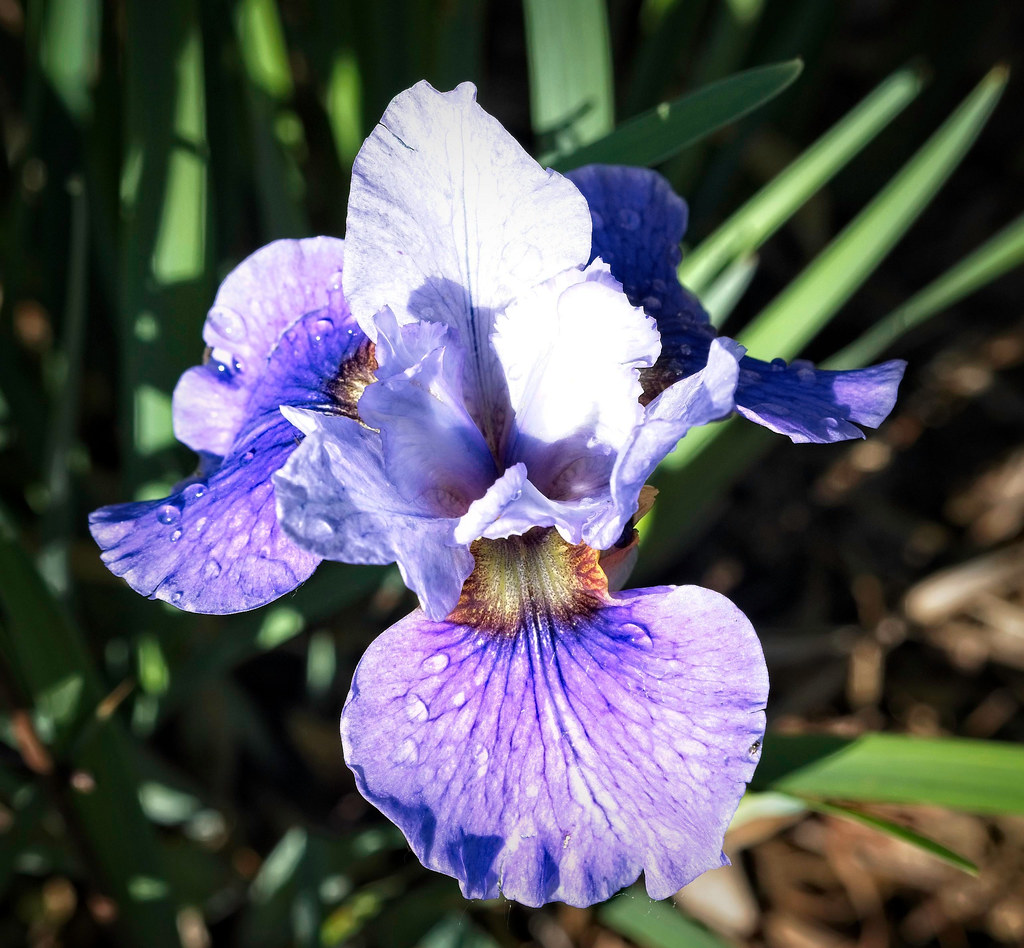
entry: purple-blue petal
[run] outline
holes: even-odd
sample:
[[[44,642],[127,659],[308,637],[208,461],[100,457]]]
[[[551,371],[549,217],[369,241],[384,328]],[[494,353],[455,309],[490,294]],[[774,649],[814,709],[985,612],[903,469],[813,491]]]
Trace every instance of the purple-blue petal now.
[[[247,402],[260,383],[267,359],[282,333],[300,318],[317,310],[344,331],[354,326],[340,291],[344,256],[344,241],[331,237],[318,237],[300,240],[280,240],[264,246],[239,263],[222,282],[203,328],[203,338],[210,350],[206,364],[185,372],[175,390],[173,405],[175,436],[194,450],[225,456],[250,416]]]
[[[297,546],[282,532],[276,517],[272,474],[284,465],[301,438],[278,410],[283,405],[334,411],[355,411],[345,401],[337,379],[353,371],[364,371],[358,354],[365,339],[341,304],[300,317],[281,332],[258,365],[251,360],[242,370],[221,370],[211,363],[188,370],[176,390],[176,409],[187,406],[191,418],[213,417],[216,435],[234,429],[225,457],[204,452],[203,470],[163,500],[112,505],[93,512],[89,525],[107,566],[142,595],[167,601],[187,611],[221,614],[256,608],[295,588],[313,572],[321,557]]]
[[[373,564],[397,563],[407,586],[416,593],[427,612],[441,619],[456,605],[463,583],[473,569],[473,558],[467,546],[457,544],[452,536],[456,522],[434,496],[422,496],[413,501],[403,496],[387,477],[380,435],[352,418],[286,410],[287,417],[306,435],[303,443],[274,478],[280,521],[286,533],[304,548],[324,558],[350,563]]]
[[[531,906],[558,900],[582,907],[606,899],[644,872],[649,895],[663,899],[705,871],[723,865],[722,838],[756,764],[763,728],[768,675],[756,636],[742,613],[721,595],[695,587],[663,587],[625,592],[593,612],[563,621],[544,614],[512,631],[432,621],[418,611],[390,628],[370,646],[359,664],[340,724],[345,754],[361,792],[400,827],[424,865],[457,878],[467,898],[507,897]]]
[[[903,360],[894,360],[859,370],[837,371],[817,369],[809,362],[798,360],[788,365],[782,359],[768,363],[745,356],[740,363],[740,377],[736,393],[737,411],[749,419],[786,436],[796,443],[812,442],[825,443],[865,437],[858,425],[877,428],[891,412],[906,365]]]
[[[676,273],[681,258],[680,243],[686,230],[688,213],[685,201],[674,193],[666,178],[650,169],[624,166],[588,165],[570,172],[566,175],[581,191],[590,206],[593,229],[591,260],[598,257],[610,265],[613,276],[622,283],[627,296],[634,305],[644,307],[651,316],[691,312],[706,320],[706,316],[690,295],[680,286]]]

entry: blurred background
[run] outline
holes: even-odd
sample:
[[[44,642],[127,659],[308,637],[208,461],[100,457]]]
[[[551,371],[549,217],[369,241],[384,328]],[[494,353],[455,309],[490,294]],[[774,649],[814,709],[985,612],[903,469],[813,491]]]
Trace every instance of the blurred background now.
[[[0,834],[0,944],[42,946],[515,946],[917,946],[1024,944],[1024,354],[1021,111],[1024,6],[993,0],[506,0],[208,0],[0,0]],[[351,160],[391,96],[424,77],[443,90],[471,78],[482,102],[536,156],[560,169],[595,159],[657,165],[691,204],[683,277],[757,357],[805,356],[845,367],[897,356],[910,363],[894,415],[864,442],[804,446],[725,422],[687,438],[658,474],[659,502],[645,524],[636,584],[695,582],[729,594],[761,632],[774,685],[763,762],[726,842],[734,866],[709,874],[665,904],[633,892],[590,910],[463,901],[454,882],[423,870],[395,829],[359,797],[341,758],[336,723],[356,661],[372,638],[414,605],[394,570],[326,564],[297,592],[250,615],[197,617],[139,597],[105,570],[85,528],[88,511],[106,503],[161,496],[196,463],[171,434],[170,393],[179,374],[202,357],[201,325],[220,280],[237,261],[272,238],[343,233]]]

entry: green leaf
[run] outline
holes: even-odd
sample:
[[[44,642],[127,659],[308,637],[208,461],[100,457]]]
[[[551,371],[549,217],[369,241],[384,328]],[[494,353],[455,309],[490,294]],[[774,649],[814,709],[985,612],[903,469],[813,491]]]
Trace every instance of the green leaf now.
[[[1006,85],[1009,73],[1005,67],[994,68],[971,94],[873,200],[783,292],[778,295],[738,337],[754,356],[793,358],[813,338],[864,281],[911,226],[957,166],[986,123]]]
[[[1024,814],[1024,747],[1007,743],[954,738],[936,739],[887,734],[867,734],[852,740],[826,735],[768,735],[764,753],[751,787],[787,793],[804,799],[939,805],[975,813]]]
[[[554,156],[568,153],[607,134],[613,128],[613,76],[605,0],[524,0],[532,126],[541,143],[542,163],[550,163]]]
[[[897,115],[916,97],[922,86],[920,75],[913,70],[901,70],[888,78],[777,176],[751,198],[711,235],[685,257],[679,268],[680,280],[700,296],[713,278],[732,261],[750,254],[759,247],[811,197],[868,144]]]
[[[663,103],[653,109],[625,122],[600,140],[560,155],[552,161],[549,156],[543,156],[540,161],[562,171],[592,163],[651,165],[661,162],[724,126],[735,121],[776,96],[792,83],[803,69],[800,59],[749,70],[711,84],[669,103]]]
[[[905,842],[934,856],[944,862],[971,875],[978,876],[978,867],[971,861],[933,840],[920,834],[909,828],[872,814],[848,807],[811,799],[797,798],[804,801],[809,808],[826,815],[835,816],[853,821],[877,830],[887,835]]]
[[[832,369],[852,368],[866,364],[878,356],[907,332],[923,323],[932,316],[950,307],[983,286],[1024,263],[1024,215],[1016,219],[941,276],[878,322],[857,340],[827,360],[823,366]]]
[[[601,923],[625,936],[642,948],[725,948],[726,943],[697,923],[683,916],[671,902],[655,902],[648,898],[641,888],[633,888],[609,901],[598,909],[598,918]]]

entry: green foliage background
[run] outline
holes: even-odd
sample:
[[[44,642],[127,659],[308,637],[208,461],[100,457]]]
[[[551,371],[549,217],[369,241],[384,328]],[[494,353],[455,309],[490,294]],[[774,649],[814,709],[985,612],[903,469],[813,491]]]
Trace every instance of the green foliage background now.
[[[348,179],[357,147],[393,95],[423,77],[442,89],[468,78],[479,84],[481,102],[545,162],[562,170],[591,160],[658,165],[692,204],[683,278],[756,356],[791,358],[803,352],[849,367],[892,353],[911,359],[938,331],[927,321],[1020,263],[1024,249],[1019,193],[990,187],[979,206],[953,175],[967,156],[970,182],[1019,174],[1023,155],[1012,103],[995,113],[1022,18],[1001,2],[882,3],[891,26],[862,3],[804,0],[524,0],[523,4],[459,0],[163,0],[5,0],[0,3],[0,108],[4,137],[0,231],[0,894],[0,944],[16,944],[50,934],[62,944],[217,945],[494,945],[527,941],[538,913],[463,902],[454,883],[421,870],[394,829],[361,801],[341,763],[334,722],[362,648],[412,604],[395,571],[327,564],[296,594],[252,614],[221,618],[186,615],[138,597],[104,570],[84,527],[89,509],[120,500],[161,496],[195,461],[172,437],[169,395],[179,374],[199,359],[201,323],[221,277],[243,256],[276,237],[343,233]],[[855,739],[769,736],[751,800],[769,807],[840,811],[973,872],[970,862],[909,829],[862,813],[865,802],[929,803],[976,812],[1024,814],[1024,751],[1010,743],[913,739],[891,733]],[[692,549],[715,525],[731,485],[779,440],[729,422],[691,434],[658,474],[659,503],[645,528],[638,582],[689,581]],[[595,921],[645,945],[713,943],[676,909],[626,895],[600,910]],[[905,234],[910,249],[878,271]]]

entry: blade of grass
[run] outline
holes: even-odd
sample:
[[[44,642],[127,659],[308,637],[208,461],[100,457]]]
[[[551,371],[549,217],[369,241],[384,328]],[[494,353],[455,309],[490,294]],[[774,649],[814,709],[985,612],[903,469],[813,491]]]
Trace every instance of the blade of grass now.
[[[873,326],[857,340],[828,359],[823,366],[832,369],[851,368],[866,364],[878,356],[905,334],[937,313],[949,308],[978,289],[1024,263],[1024,215],[1017,218],[978,248]]]
[[[173,901],[152,830],[144,816],[136,793],[138,781],[132,765],[133,747],[116,719],[97,722],[94,711],[103,699],[103,687],[80,634],[50,594],[19,541],[6,513],[0,508],[0,629],[3,660],[24,692],[47,721],[53,737],[48,749],[61,766],[44,780],[78,845],[82,860],[117,903],[119,920],[135,943],[162,948],[178,948]],[[89,791],[74,789],[67,777],[75,770],[88,774],[93,785]]]
[[[568,153],[609,133],[613,127],[613,75],[605,0],[565,0],[556,4],[543,0],[522,0],[524,8],[532,126],[539,143],[538,151],[546,155],[541,163],[549,163],[555,156]]]
[[[99,72],[100,4],[95,0],[50,0],[45,5],[45,21],[40,52],[42,69],[52,87],[77,124],[81,125],[87,122],[93,111],[92,92]]]
[[[907,843],[972,876],[978,876],[978,866],[969,860],[935,841],[918,833],[911,829],[884,818],[855,809],[818,800],[799,798],[811,809],[822,814],[849,820],[879,831],[891,837]]]
[[[1024,814],[1024,747],[1007,743],[955,738],[933,739],[890,734],[866,734],[852,740],[826,735],[771,735],[766,739],[763,757],[751,785],[753,789],[775,790],[809,800],[886,803],[930,804],[977,813]]]
[[[858,216],[737,337],[754,356],[793,358],[811,340],[873,271],[914,222],[952,173],[984,126],[1007,84],[1008,70],[1001,66],[992,69],[977,87]]]
[[[897,115],[915,98],[922,86],[920,74],[906,68],[890,76],[783,171],[749,200],[712,234],[685,257],[679,268],[680,281],[700,295],[719,272],[735,259],[748,255],[762,245],[801,206],[871,141]]]
[[[758,266],[758,259],[756,255],[739,258],[729,265],[708,288],[702,296],[702,302],[714,327],[721,327],[751,284]]]
[[[749,70],[708,85],[669,103],[663,103],[655,108],[623,123],[603,138],[556,156],[543,156],[540,161],[562,171],[592,163],[651,165],[661,162],[724,126],[742,117],[776,96],[796,80],[803,67],[799,59]]]
[[[702,926],[686,917],[669,901],[659,902],[652,901],[641,888],[635,886],[598,908],[598,918],[601,923],[628,938],[642,948],[724,948],[727,944]]]
[[[294,153],[302,149],[304,138],[303,126],[298,116],[287,104],[292,99],[294,88],[282,24],[275,0],[241,0],[234,9],[238,44],[247,77],[246,92],[255,160],[255,175],[262,214],[263,238],[299,237],[311,233],[301,202],[305,184]]]

